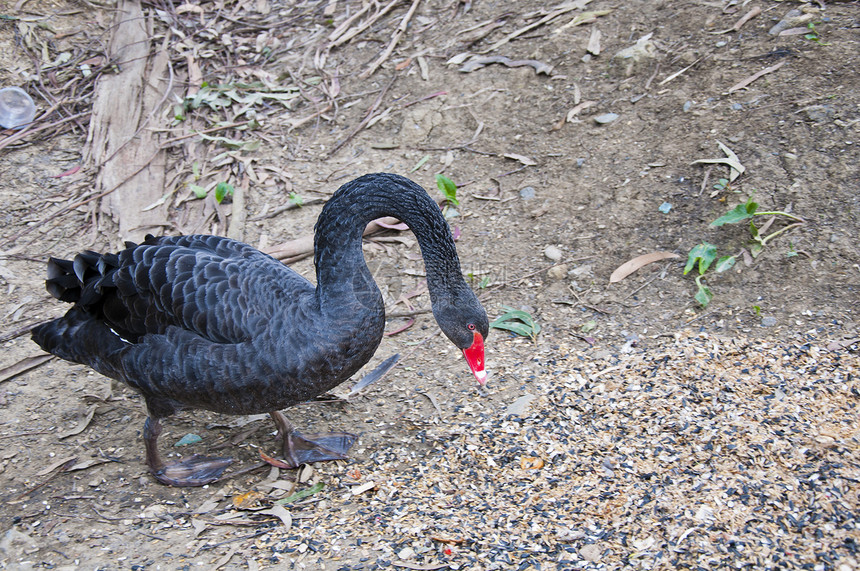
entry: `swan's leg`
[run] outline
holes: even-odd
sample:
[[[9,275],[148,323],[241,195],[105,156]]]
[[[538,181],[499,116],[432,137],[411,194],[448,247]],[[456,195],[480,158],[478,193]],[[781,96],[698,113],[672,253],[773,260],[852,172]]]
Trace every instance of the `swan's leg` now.
[[[160,483],[171,486],[202,486],[217,480],[232,461],[230,458],[224,458],[208,457],[195,454],[166,465],[158,450],[157,441],[162,431],[161,423],[157,418],[147,417],[143,432],[146,454],[146,461],[151,473]]]
[[[289,420],[279,411],[273,411],[270,415],[278,427],[278,436],[283,442],[283,453],[285,458],[294,468],[302,464],[321,461],[345,459],[348,451],[358,436],[349,433],[337,432],[322,434],[301,434]]]

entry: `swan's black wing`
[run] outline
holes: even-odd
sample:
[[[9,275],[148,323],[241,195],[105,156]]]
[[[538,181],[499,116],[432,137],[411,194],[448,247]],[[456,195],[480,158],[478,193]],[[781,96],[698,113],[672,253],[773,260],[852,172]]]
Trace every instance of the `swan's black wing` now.
[[[161,334],[172,326],[195,333],[207,340],[218,343],[237,343],[256,335],[262,324],[281,303],[289,303],[284,293],[297,294],[313,290],[309,282],[279,262],[247,245],[223,237],[194,235],[181,237],[150,237],[140,245],[132,244],[117,254],[81,253],[72,262],[53,259],[49,262],[48,290],[59,299],[72,302],[102,321],[125,340],[135,344],[145,334]]]
[[[306,311],[314,305],[314,288],[308,281],[272,258],[242,243],[214,236],[149,238],[140,245],[131,244],[118,254],[82,253],[74,261],[50,260],[48,290],[56,297],[76,305],[63,317],[33,329],[33,339],[46,350],[65,359],[88,365],[108,376],[122,380],[141,391],[158,417],[185,406],[240,413],[254,407],[270,411],[312,396],[313,387],[273,387],[276,383],[288,384],[291,370],[298,376],[303,365],[311,366],[316,348],[300,338]],[[250,401],[263,398],[268,390],[282,393],[272,396],[271,408]]]

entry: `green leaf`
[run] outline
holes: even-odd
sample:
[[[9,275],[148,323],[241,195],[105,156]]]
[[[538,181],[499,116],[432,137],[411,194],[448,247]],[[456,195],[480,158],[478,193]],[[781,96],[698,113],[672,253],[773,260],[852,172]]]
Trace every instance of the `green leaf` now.
[[[707,269],[716,258],[717,250],[714,245],[705,242],[699,244],[692,249],[688,256],[688,260],[683,273],[686,275],[695,265],[698,261],[699,271],[700,275],[704,274]]]
[[[316,493],[324,489],[324,482],[319,482],[312,487],[294,493],[287,497],[276,501],[275,504],[283,505],[303,499]]]
[[[457,188],[454,182],[450,179],[440,174],[436,174],[436,182],[438,187],[442,192],[448,202],[458,207],[459,203],[456,197]]]
[[[421,158],[411,170],[410,172],[414,172],[418,170],[422,167],[429,161],[430,157],[430,155],[428,154]]]
[[[747,213],[751,216],[755,215],[758,208],[759,204],[753,201],[750,197],[745,205]]]
[[[698,290],[694,297],[700,304],[703,308],[707,306],[713,298],[713,294],[709,288],[701,281],[702,276],[698,276],[696,279]]]
[[[700,304],[703,308],[707,306],[713,298],[713,294],[709,288],[702,284],[697,285],[699,288],[697,292],[694,297]]]
[[[763,246],[764,245],[764,241],[760,234],[758,229],[755,225],[754,221],[752,219],[750,222],[750,231],[752,238],[758,242]]]
[[[736,260],[735,256],[724,256],[718,260],[715,266],[715,272],[720,273],[726,271],[732,268],[735,264]]]
[[[219,182],[215,188],[215,197],[216,201],[220,204],[226,196],[230,195],[232,196],[234,192],[234,187],[228,183],[224,182]]]
[[[760,243],[753,243],[755,244],[751,244],[749,249],[751,254],[753,258],[757,258],[757,257],[761,252],[764,246]]]
[[[290,192],[288,197],[290,202],[295,205],[301,207],[303,204],[303,199],[301,196],[294,192]]]
[[[727,224],[733,224],[752,217],[752,215],[748,210],[747,204],[740,204],[733,209],[710,224],[710,227],[718,227]]]
[[[528,337],[535,341],[537,335],[540,331],[541,327],[537,324],[529,313],[521,310],[517,310],[508,306],[503,305],[502,309],[506,312],[491,323],[489,327],[511,331],[521,336]]]
[[[195,184],[190,184],[189,187],[194,194],[196,198],[201,199],[205,198],[207,194],[207,190],[203,187]]]

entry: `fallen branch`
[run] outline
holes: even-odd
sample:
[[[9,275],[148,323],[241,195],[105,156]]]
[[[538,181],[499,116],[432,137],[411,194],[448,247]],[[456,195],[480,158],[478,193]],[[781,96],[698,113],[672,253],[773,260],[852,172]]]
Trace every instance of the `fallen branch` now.
[[[314,239],[312,235],[307,235],[278,245],[267,248],[264,252],[285,263],[289,264],[314,254]],[[366,228],[363,234],[365,236],[387,229],[378,222],[389,226],[400,222],[394,217],[385,217],[370,223]]]
[[[385,87],[381,91],[361,122],[341,141],[334,146],[327,154],[327,157],[331,157],[347,143],[372,120],[376,111],[379,107],[385,95],[394,83],[398,75],[394,75]]]
[[[488,53],[495,50],[523,34],[543,25],[564,14],[574,10],[583,8],[592,0],[580,0],[576,2],[566,3],[561,5],[539,20],[533,23],[513,32],[501,40],[492,45],[480,53]]]
[[[376,71],[380,65],[385,62],[393,51],[395,47],[406,30],[409,22],[417,9],[420,0],[414,0],[409,10],[401,21],[398,27],[395,31],[385,51],[380,56],[366,71],[359,75],[359,79],[366,79]]]

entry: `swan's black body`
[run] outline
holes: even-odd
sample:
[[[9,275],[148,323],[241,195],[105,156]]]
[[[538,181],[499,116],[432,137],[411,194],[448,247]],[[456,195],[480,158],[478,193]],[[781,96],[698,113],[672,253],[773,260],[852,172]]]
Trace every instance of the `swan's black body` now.
[[[69,361],[85,364],[105,375],[127,383],[141,392],[154,422],[181,409],[200,408],[230,414],[273,412],[307,400],[342,383],[371,359],[383,336],[384,312],[382,297],[363,259],[360,236],[367,223],[381,216],[396,216],[415,232],[422,250],[434,314],[444,332],[461,350],[470,347],[478,335],[486,339],[488,328],[486,313],[462,278],[456,251],[447,223],[434,202],[420,186],[398,175],[376,174],[361,177],[341,187],[323,209],[315,230],[316,287],[288,267],[247,245],[217,236],[151,237],[116,254],[81,253],[73,262],[51,259],[47,288],[56,298],[75,304],[64,316],[33,329],[32,337],[43,349]]]

